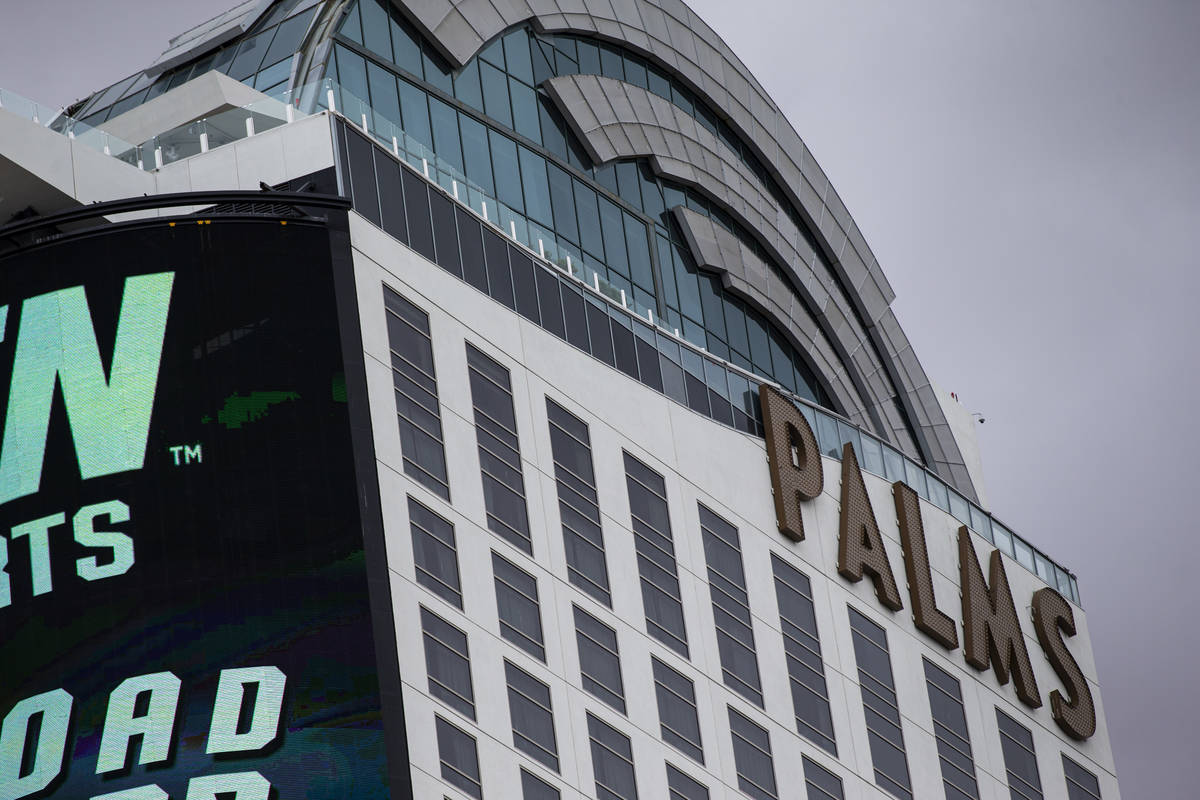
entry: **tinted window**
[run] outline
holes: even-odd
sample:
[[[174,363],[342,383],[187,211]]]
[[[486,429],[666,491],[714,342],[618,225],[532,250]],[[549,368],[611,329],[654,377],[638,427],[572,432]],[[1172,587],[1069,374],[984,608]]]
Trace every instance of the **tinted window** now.
[[[698,507],[707,565],[707,570],[723,676],[727,686],[761,707],[763,703],[749,603],[737,529],[702,504]]]
[[[587,719],[597,800],[637,800],[637,793],[632,750],[629,738],[589,713]]]
[[[504,662],[514,746],[548,768],[557,772],[559,767],[550,692],[549,687],[509,662]]]
[[[565,551],[570,582],[605,605],[611,605],[600,513],[592,465],[590,441],[586,424],[547,397],[546,402]]]
[[[482,789],[476,743],[475,739],[440,717],[435,717],[437,737],[442,778],[477,800],[482,800]]]
[[[768,731],[750,720],[730,707],[728,713],[739,789],[756,800],[776,800],[777,793]]]
[[[624,700],[616,631],[577,607],[573,606],[577,642],[583,688],[621,713],[625,713],[626,708]]]
[[[853,608],[849,608],[850,621],[864,711],[867,720],[868,736],[877,784],[898,797],[911,800],[912,794],[900,718],[887,645],[887,639],[885,630]]]
[[[797,728],[800,734],[836,757],[837,751],[814,608],[809,578],[773,553],[772,564],[787,666]]]
[[[536,579],[497,554],[493,553],[493,567],[501,636],[511,643],[544,662],[545,654],[542,625],[540,617],[538,592]]]
[[[688,646],[664,482],[661,476],[627,453],[623,453],[634,537],[648,633],[684,657],[688,657]]]
[[[475,719],[475,710],[466,634],[439,617],[421,607],[421,620],[430,694],[471,719]]]
[[[533,553],[526,504],[519,439],[517,431],[509,371],[467,342],[467,360],[488,528],[495,533],[527,553]]]
[[[454,530],[450,523],[410,497],[408,505],[417,582],[440,597],[461,609],[463,605],[458,566]]]
[[[664,741],[680,750],[684,754],[702,764],[704,760],[694,687],[693,682],[656,658],[651,658],[662,737]]]

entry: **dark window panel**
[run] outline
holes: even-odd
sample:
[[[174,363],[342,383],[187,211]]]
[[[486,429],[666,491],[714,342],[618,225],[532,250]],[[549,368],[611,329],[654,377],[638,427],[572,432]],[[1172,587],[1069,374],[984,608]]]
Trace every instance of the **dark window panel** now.
[[[637,793],[632,750],[629,738],[589,713],[587,719],[597,800],[637,800]]]
[[[522,800],[560,800],[560,794],[558,789],[522,768],[520,772],[522,789]]]
[[[667,781],[669,793],[669,800],[709,800],[709,792],[705,786],[673,766],[669,763],[666,764]]]
[[[480,70],[485,112],[491,118],[511,129],[513,127],[508,85],[508,80],[502,71],[485,62],[480,62]]]
[[[420,254],[431,261],[435,260],[435,253],[432,222],[430,214],[429,191],[428,185],[422,178],[408,170],[403,170],[402,175],[410,241],[410,246]]]
[[[662,736],[663,740],[700,764],[704,764],[704,757],[693,681],[652,656],[651,660]]]
[[[591,350],[592,355],[611,366],[615,366],[615,357],[609,316],[603,305],[588,299],[586,303],[586,310]]]
[[[393,62],[403,69],[416,76],[422,76],[422,67],[420,45],[416,35],[411,30],[407,23],[397,19],[397,15],[392,14],[389,22],[393,51]]]
[[[365,137],[346,128],[342,128],[347,140],[353,201],[355,209],[376,226],[381,225],[379,196],[376,182],[373,146]]]
[[[638,363],[631,323],[624,315],[619,314],[611,317],[611,327],[615,360],[617,368],[634,379],[639,381]]]
[[[798,733],[836,757],[837,751],[810,583],[808,577],[772,553],[772,564],[787,666]]]
[[[592,463],[590,440],[586,424],[546,397],[546,402],[565,550],[570,582],[603,604],[611,606],[611,602],[600,513]]]
[[[698,504],[699,514],[706,559],[709,583],[723,676],[727,686],[762,708],[763,702],[749,603],[737,529],[702,504]]]
[[[564,283],[561,288],[566,337],[569,343],[586,352],[590,352],[590,343],[586,308],[587,302],[578,290]]]
[[[1064,754],[1062,756],[1064,771],[1068,792],[1068,800],[1101,800],[1101,796],[1098,778]]]
[[[417,583],[462,610],[463,604],[453,525],[409,496],[408,507]]]
[[[543,327],[560,338],[565,338],[565,327],[563,317],[563,312],[558,287],[558,279],[552,274],[540,267],[535,267],[535,274],[538,291],[538,301]]]
[[[550,687],[506,660],[504,663],[514,747],[555,772],[559,769]]]
[[[521,459],[509,373],[507,369],[468,343],[467,358],[488,528],[526,553],[532,554]]]
[[[1044,800],[1032,735],[1030,731],[997,708],[996,713],[1008,783],[1013,800]]]
[[[523,316],[541,326],[541,315],[538,304],[538,294],[535,273],[537,269],[530,257],[524,253],[510,248],[510,256],[515,294],[516,310]]]
[[[807,800],[844,800],[842,780],[836,775],[805,756],[802,757],[807,793]]]
[[[898,707],[885,630],[851,606],[849,614],[860,685],[867,725],[869,743],[877,785],[904,800],[911,800],[912,792]]]
[[[574,619],[583,689],[623,714],[626,710],[620,666],[617,635],[615,630],[581,609],[573,605]]]
[[[459,238],[455,218],[455,208],[453,202],[439,192],[430,192],[430,201],[434,238],[438,264],[458,278],[463,278],[463,267],[459,250]]]
[[[632,525],[648,633],[686,659],[689,654],[673,541],[663,477],[623,450]]]
[[[492,230],[485,228],[483,234],[485,258],[488,274],[488,282],[490,294],[494,299],[511,309],[515,308],[515,302],[511,270],[509,264],[509,248],[505,239]]]
[[[475,719],[474,697],[470,669],[467,635],[457,628],[421,606],[420,612],[430,694],[471,719]]]
[[[384,286],[384,296],[387,315],[389,342],[392,352],[393,376],[405,473],[448,501],[449,493],[432,351],[427,314],[389,288]]]
[[[475,739],[439,716],[435,716],[436,729],[442,778],[477,800],[483,800],[482,788],[476,743]]]
[[[493,551],[492,557],[501,637],[508,641],[541,661],[545,662],[545,652],[539,606],[539,599],[536,579]]]
[[[743,792],[756,800],[777,800],[777,791],[773,766],[773,760],[768,731],[750,720],[732,708],[727,708],[739,788]]]
[[[525,197],[525,208],[529,217],[540,224],[548,227],[553,225],[553,216],[551,210],[551,198],[545,159],[522,146],[519,150],[519,162]]]
[[[596,192],[578,180],[573,180],[575,205],[581,239],[580,244],[585,251],[601,261],[605,261],[604,238],[601,229],[599,206]]]
[[[939,759],[947,800],[959,800],[963,798],[978,800],[979,796],[972,751],[959,682],[946,672],[933,664],[926,658],[923,662]]]
[[[640,377],[641,381],[651,388],[659,392],[663,391],[663,379],[660,364],[659,353],[653,340],[654,334],[653,330],[634,322],[635,332],[641,333],[642,329],[648,330],[649,342],[640,335],[635,337],[635,345]]]
[[[454,94],[457,99],[472,108],[480,112],[484,111],[482,88],[480,80],[480,69],[478,61],[471,61],[454,79]]]
[[[465,278],[467,282],[484,293],[488,292],[487,272],[484,258],[481,222],[466,210],[460,207],[456,211],[462,260]]]

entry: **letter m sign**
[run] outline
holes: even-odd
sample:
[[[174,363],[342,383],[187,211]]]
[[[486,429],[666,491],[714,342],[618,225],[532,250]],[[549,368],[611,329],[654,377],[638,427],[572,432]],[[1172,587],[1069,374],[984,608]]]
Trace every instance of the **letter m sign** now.
[[[82,479],[86,479],[142,468],[161,358],[174,273],[168,272],[126,278],[109,375],[105,375],[86,295],[81,285],[33,297],[22,303],[0,458],[0,504],[39,491],[55,383],[61,386]],[[0,307],[0,342],[7,317],[7,307]]]

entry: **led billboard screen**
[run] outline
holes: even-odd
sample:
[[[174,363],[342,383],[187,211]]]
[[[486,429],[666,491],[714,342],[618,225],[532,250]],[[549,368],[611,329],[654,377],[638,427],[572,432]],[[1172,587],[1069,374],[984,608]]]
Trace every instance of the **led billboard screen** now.
[[[319,222],[214,218],[210,221],[122,225],[21,250],[0,259],[0,411],[4,412],[0,469],[0,800],[35,798],[150,800],[388,797],[384,734],[332,266],[330,232]]]

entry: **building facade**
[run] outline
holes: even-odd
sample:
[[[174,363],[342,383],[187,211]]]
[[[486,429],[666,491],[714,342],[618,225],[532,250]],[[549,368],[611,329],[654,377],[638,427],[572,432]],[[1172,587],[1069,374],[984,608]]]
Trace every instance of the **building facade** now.
[[[0,799],[88,797],[115,800],[299,797],[490,798],[1119,798],[1088,629],[1075,576],[989,512],[970,415],[928,379],[889,306],[894,294],[857,226],[791,125],[729,48],[680,1],[517,3],[362,0],[250,0],[173,40],[154,65],[57,113],[0,90],[0,217],[0,364],[8,374],[0,473],[0,633],[15,657],[0,695]]]

